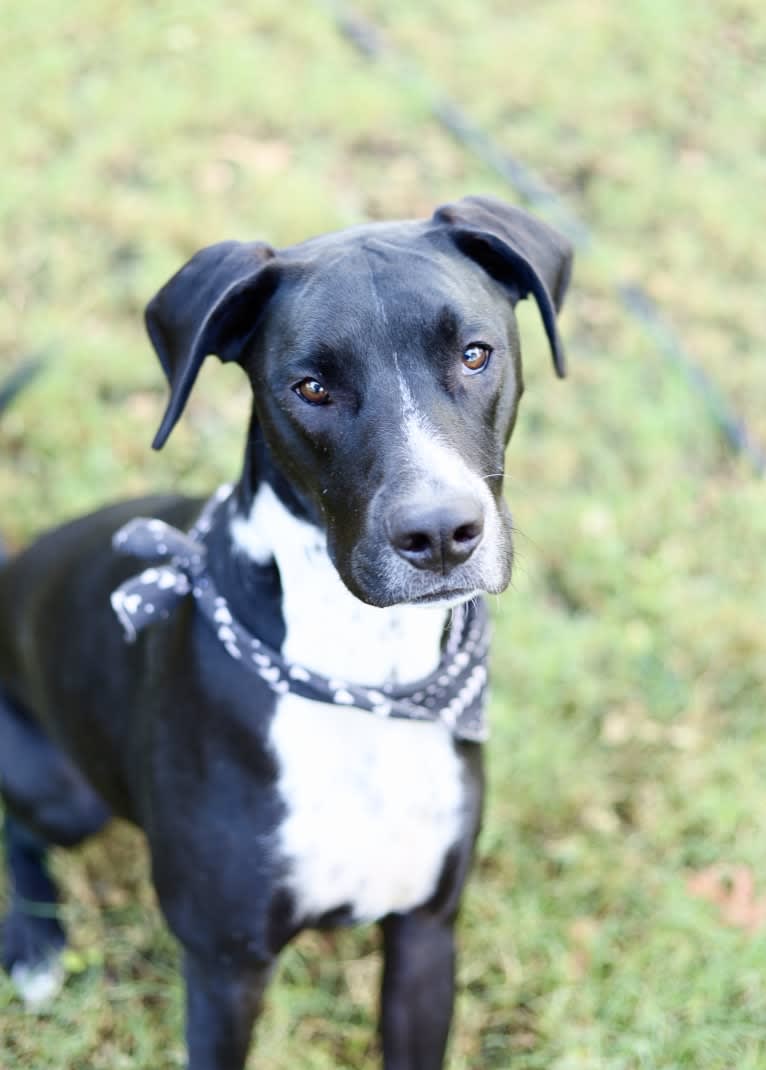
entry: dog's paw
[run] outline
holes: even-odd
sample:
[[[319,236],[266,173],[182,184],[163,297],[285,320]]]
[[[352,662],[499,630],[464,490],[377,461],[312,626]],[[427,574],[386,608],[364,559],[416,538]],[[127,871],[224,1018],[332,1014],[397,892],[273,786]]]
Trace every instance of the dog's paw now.
[[[11,981],[26,1008],[33,1011],[40,1010],[51,1002],[62,988],[65,978],[65,970],[59,955],[54,954],[47,960],[32,966],[18,962],[10,971]]]
[[[66,943],[64,931],[57,919],[30,915],[15,909],[9,913],[2,927],[2,963],[25,1006],[32,1010],[39,1009],[53,999],[63,985],[65,971],[60,957]]]

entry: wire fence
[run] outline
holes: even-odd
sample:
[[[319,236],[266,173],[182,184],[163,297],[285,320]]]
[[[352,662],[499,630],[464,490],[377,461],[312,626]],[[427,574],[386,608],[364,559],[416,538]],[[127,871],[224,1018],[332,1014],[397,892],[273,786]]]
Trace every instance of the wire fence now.
[[[384,61],[401,84],[418,92],[428,103],[432,116],[454,139],[506,182],[527,205],[539,209],[583,252],[591,251],[596,245],[594,232],[569,206],[563,197],[530,168],[496,143],[461,107],[430,80],[418,66],[393,47],[376,24],[349,6],[329,0],[318,0],[334,20],[339,32],[370,62]],[[641,283],[613,283],[614,296],[624,310],[640,327],[659,353],[673,365],[689,387],[699,395],[712,422],[733,450],[746,457],[758,475],[766,476],[766,450],[734,409],[718,385],[685,348],[677,332]]]
[[[460,106],[429,79],[420,67],[392,46],[375,23],[349,5],[330,0],[316,0],[334,21],[338,30],[368,62],[384,62],[404,87],[419,94],[428,104],[433,119],[463,147],[504,180],[528,206],[538,209],[571,240],[581,252],[596,251],[594,231],[571,209],[562,196],[529,167],[495,142]],[[712,422],[733,450],[745,456],[758,476],[766,476],[766,449],[735,410],[719,386],[687,349],[667,317],[639,282],[612,283],[614,296],[628,316],[638,324],[659,353],[671,363],[687,384],[701,399]],[[0,386],[0,412],[16,395],[38,372],[43,362],[35,357],[23,362]]]
[[[25,359],[0,383],[0,414],[7,408],[28,383],[38,375],[45,362],[45,358],[41,356],[33,356]]]

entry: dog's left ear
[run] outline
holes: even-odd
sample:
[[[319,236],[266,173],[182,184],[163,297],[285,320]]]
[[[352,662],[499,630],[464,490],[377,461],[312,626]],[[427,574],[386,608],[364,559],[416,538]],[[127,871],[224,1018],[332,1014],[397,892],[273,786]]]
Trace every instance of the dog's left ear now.
[[[181,415],[205,357],[215,353],[223,362],[240,360],[257,329],[264,307],[278,286],[279,270],[273,260],[276,252],[263,242],[242,243],[228,240],[201,250],[160,290],[147,307],[145,315],[147,330],[170,385],[170,399],[161,424],[152,444],[155,449],[161,449]]]
[[[471,196],[436,209],[432,221],[450,226],[452,239],[461,251],[482,266],[492,277],[507,287],[512,300],[523,299],[531,293],[536,300],[548,338],[557,375],[563,378],[565,374],[564,353],[556,322],[556,314],[561,308],[571,274],[573,250],[567,239],[547,225],[522,210],[490,197]]]

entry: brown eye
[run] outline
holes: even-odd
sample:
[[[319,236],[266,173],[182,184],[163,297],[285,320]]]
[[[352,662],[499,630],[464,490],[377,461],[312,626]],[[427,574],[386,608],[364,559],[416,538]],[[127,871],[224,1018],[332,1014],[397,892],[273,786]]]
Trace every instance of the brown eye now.
[[[492,351],[492,347],[484,343],[473,343],[467,346],[462,355],[463,373],[467,375],[471,375],[476,374],[484,370],[488,364]]]
[[[293,389],[303,400],[312,405],[319,405],[326,404],[330,399],[329,393],[322,384],[312,378],[308,377],[296,384]]]

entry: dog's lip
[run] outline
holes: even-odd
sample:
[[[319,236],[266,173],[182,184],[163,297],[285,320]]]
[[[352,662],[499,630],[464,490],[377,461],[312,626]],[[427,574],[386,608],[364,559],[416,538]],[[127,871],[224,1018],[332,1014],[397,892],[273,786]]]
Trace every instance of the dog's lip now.
[[[446,607],[453,607],[479,595],[482,591],[472,587],[444,589],[421,595],[410,600],[409,605],[442,605]]]

